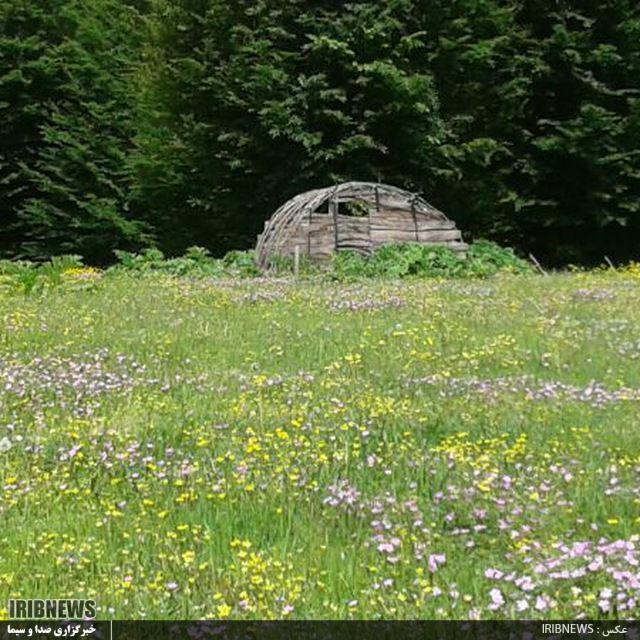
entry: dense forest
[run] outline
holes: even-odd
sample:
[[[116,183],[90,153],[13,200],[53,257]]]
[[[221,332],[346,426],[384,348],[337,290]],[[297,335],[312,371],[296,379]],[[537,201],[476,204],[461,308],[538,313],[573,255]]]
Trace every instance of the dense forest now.
[[[98,264],[112,260],[114,250],[156,246],[173,255],[196,243],[217,254],[251,247],[264,222],[278,205],[297,192],[347,179],[382,181],[417,191],[450,216],[472,237],[491,238],[555,264],[600,262],[604,256],[623,261],[640,256],[640,4],[635,0],[75,0],[1,0],[0,13],[0,257],[44,258],[53,254],[77,253]]]

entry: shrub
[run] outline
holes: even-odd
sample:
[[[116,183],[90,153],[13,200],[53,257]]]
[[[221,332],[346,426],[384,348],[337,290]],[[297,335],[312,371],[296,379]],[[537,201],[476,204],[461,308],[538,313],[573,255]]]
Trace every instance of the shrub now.
[[[114,268],[122,268],[135,271],[159,270],[163,269],[166,261],[164,255],[160,250],[154,248],[150,248],[140,253],[134,253],[118,250],[114,252],[118,261]]]
[[[467,258],[467,271],[470,276],[484,277],[492,275],[500,271],[505,271],[522,274],[534,272],[533,267],[526,261],[518,257],[511,248],[503,248],[493,242],[484,240],[480,240],[470,245]]]
[[[72,270],[78,270],[84,267],[82,257],[75,255],[53,256],[49,261],[39,264],[28,261],[0,261],[0,283],[27,295],[32,293],[41,292],[46,288],[55,287],[62,285],[64,274]]]
[[[167,259],[159,249],[148,249],[139,254],[122,251],[115,251],[119,263],[111,268],[115,270],[125,270],[143,272],[157,272],[177,276],[210,277],[253,277],[261,274],[255,264],[252,252],[235,251],[228,254],[222,259],[213,258],[207,249],[195,246],[187,249],[184,255],[176,258]]]
[[[261,271],[257,266],[255,262],[255,256],[253,251],[231,251],[225,255],[222,261],[226,271],[238,277],[255,277],[261,275]]]
[[[488,277],[502,271],[517,273],[532,273],[532,268],[528,263],[516,256],[512,249],[504,249],[492,242],[480,241],[470,246],[466,260],[449,248],[444,246],[416,244],[386,245],[380,248],[368,259],[354,252],[340,252],[331,259],[330,275],[333,279],[342,280],[373,276],[385,278],[424,277],[460,277],[465,278]]]
[[[502,248],[492,242],[480,241],[470,246],[466,260],[447,247],[421,244],[387,245],[379,248],[369,259],[351,250],[334,254],[328,265],[314,265],[303,255],[300,261],[300,276],[305,277],[327,277],[333,280],[346,281],[372,277],[385,278],[424,277],[469,278],[489,277],[501,271],[520,274],[533,272],[533,268],[509,249]],[[116,250],[118,262],[107,272],[161,273],[178,277],[245,278],[257,277],[263,274],[256,265],[253,251],[232,251],[221,259],[213,258],[205,248],[191,246],[183,256],[167,259],[159,249],[148,249],[139,254]],[[46,263],[39,264],[26,261],[0,261],[0,285],[29,294],[60,285],[71,276],[85,276],[103,273],[85,267],[80,255],[55,256]],[[290,275],[293,271],[293,259],[275,256],[270,260],[270,275]]]
[[[331,278],[341,281],[371,276],[372,275],[371,266],[371,262],[358,253],[351,251],[343,251],[335,254],[331,260],[329,273]]]
[[[371,260],[373,272],[377,275],[385,277],[428,276],[432,277],[441,276],[453,277],[460,275],[464,268],[466,262],[460,259],[456,253],[444,246],[432,246],[417,244],[407,245],[390,245],[382,247],[374,253]]]

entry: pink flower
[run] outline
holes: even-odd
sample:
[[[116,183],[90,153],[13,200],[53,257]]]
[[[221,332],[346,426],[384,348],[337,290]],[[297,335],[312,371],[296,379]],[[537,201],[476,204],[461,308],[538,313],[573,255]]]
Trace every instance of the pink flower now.
[[[428,567],[432,574],[437,571],[439,565],[444,564],[446,560],[445,554],[431,554],[428,559]]]
[[[524,591],[532,591],[535,585],[529,576],[523,576],[515,581],[516,586],[517,586]]]
[[[603,613],[607,613],[611,610],[611,605],[610,601],[605,599],[601,599],[600,601],[599,599],[598,605],[600,609]]]
[[[550,606],[550,602],[547,596],[542,595],[537,597],[535,605],[536,610],[541,611],[546,611]]]
[[[490,568],[486,570],[484,574],[486,578],[490,579],[497,580],[501,579],[504,574],[500,571],[496,569]]]
[[[505,601],[503,596],[500,590],[496,588],[492,588],[489,593],[491,599],[491,603],[487,606],[490,610],[495,611],[502,607]]]

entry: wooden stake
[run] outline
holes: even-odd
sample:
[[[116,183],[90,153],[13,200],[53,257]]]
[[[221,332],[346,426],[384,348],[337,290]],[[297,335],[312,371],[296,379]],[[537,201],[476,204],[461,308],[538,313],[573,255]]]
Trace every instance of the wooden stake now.
[[[415,238],[416,242],[419,242],[419,237],[417,217],[415,207],[415,201],[416,197],[415,194],[413,198],[411,201],[411,212],[413,220],[414,226]]]
[[[334,226],[334,248],[337,252],[339,243],[338,218],[338,202],[335,197],[335,194],[331,198],[329,205],[331,210]]]
[[[294,251],[294,276],[296,280],[299,278],[300,256],[300,249],[299,245],[296,245]]]
[[[533,254],[529,253],[529,257],[538,270],[541,274],[548,277],[549,275],[543,268],[540,263]]]

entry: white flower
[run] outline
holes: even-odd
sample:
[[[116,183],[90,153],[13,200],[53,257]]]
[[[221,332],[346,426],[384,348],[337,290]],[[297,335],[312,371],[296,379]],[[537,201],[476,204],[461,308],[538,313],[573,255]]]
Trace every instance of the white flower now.
[[[11,440],[7,437],[3,437],[0,441],[0,453],[2,453],[6,452],[10,450],[12,446]]]
[[[490,610],[495,611],[499,609],[503,605],[505,601],[503,596],[500,590],[496,588],[492,588],[489,593],[491,599],[491,603],[487,606]]]

